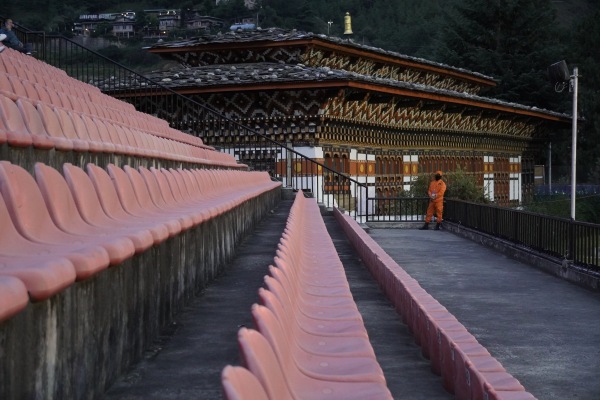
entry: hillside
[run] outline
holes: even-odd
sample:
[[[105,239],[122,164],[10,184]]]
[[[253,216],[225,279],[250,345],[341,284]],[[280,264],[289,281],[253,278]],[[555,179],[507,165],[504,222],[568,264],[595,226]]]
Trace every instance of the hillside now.
[[[436,32],[444,21],[455,4],[460,5],[467,0],[432,0],[425,2],[418,2],[406,0],[351,0],[341,1],[301,0],[293,2],[286,0],[262,0],[257,10],[244,12],[249,16],[257,14],[261,25],[265,27],[275,26],[324,33],[341,36],[343,32],[343,16],[348,10],[353,18],[354,40],[363,43],[396,51],[410,55],[429,56]],[[10,17],[34,30],[64,30],[82,14],[86,14],[155,8],[173,8],[196,9],[207,15],[224,17],[229,23],[244,15],[239,15],[243,0],[229,0],[226,7],[223,2],[217,7],[214,0],[176,0],[168,2],[157,0],[123,2],[115,0],[107,0],[100,2],[89,0],[8,0],[3,3],[1,14]],[[573,23],[584,18],[600,8],[600,4],[594,0],[554,0],[549,3],[555,7],[559,16],[558,21],[563,28],[569,29]]]

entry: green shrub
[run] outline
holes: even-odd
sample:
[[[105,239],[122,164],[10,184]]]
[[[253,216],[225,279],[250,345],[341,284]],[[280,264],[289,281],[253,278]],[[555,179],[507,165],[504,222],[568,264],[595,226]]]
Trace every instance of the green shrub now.
[[[474,176],[466,173],[460,166],[456,171],[450,172],[443,175],[443,179],[447,186],[445,197],[481,203],[486,203],[490,200],[484,194],[483,186],[478,185]],[[402,196],[411,197],[420,197],[427,196],[427,191],[430,183],[433,178],[433,174],[427,174],[423,173],[418,175],[416,179],[411,182],[411,190],[407,192],[403,192]]]

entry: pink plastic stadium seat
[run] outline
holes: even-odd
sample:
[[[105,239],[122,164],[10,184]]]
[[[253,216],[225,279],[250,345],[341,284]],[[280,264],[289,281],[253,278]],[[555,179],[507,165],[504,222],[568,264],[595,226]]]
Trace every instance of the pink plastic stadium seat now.
[[[124,171],[120,168],[110,163],[107,168],[109,174],[112,180],[124,210],[130,214],[145,218],[153,219],[162,223],[168,228],[170,237],[179,234],[182,230],[182,226],[178,219],[170,215],[161,213],[154,208],[145,208],[140,202],[135,192],[132,182]]]
[[[0,117],[3,127],[5,130],[6,140],[9,145],[21,147],[30,147],[33,143],[33,139],[26,127],[20,112],[17,106],[13,100],[1,94],[0,95]]]
[[[302,373],[313,378],[337,381],[362,382],[360,381],[386,382],[383,373],[378,363],[371,357],[350,357],[317,355],[313,353],[308,353],[295,343],[295,337],[288,336],[274,313],[264,306],[253,304],[252,313],[257,328],[269,342],[281,364],[285,363],[287,358],[292,358]]]
[[[269,398],[263,387],[256,377],[251,372],[244,368],[228,365],[223,370],[221,376],[221,381],[225,400],[269,400]]]
[[[260,381],[271,399],[287,399],[291,398],[306,399],[368,399],[372,400],[385,399],[393,399],[385,384],[378,382],[342,382],[310,378],[298,370],[291,362],[284,365],[280,364],[267,340],[257,331],[242,328],[239,332],[238,339],[244,360],[249,369]]]
[[[142,224],[138,225],[134,223],[126,222],[110,218],[104,211],[89,176],[80,168],[67,163],[63,165],[63,170],[64,176],[77,208],[83,220],[89,224],[100,228],[112,230],[116,234],[121,234],[126,236],[131,240],[134,245],[136,253],[142,252],[151,247],[154,243],[153,235],[149,229]]]
[[[0,235],[0,276],[10,276],[15,277],[25,284],[26,290],[33,300],[43,300],[59,292],[73,283],[76,277],[75,269],[72,263],[61,254],[61,247],[40,244],[29,241],[19,234],[12,222],[2,196],[0,196],[0,226],[2,226],[2,235]],[[12,290],[15,286],[11,285]]]
[[[8,319],[20,312],[27,306],[29,299],[27,289],[21,280],[15,277],[2,275],[0,278],[0,322]]]
[[[15,226],[21,235],[30,241],[42,244],[60,247],[62,254],[72,262],[75,267],[78,279],[85,279],[108,267],[110,260],[108,253],[101,245],[101,241],[94,237],[84,237],[66,233],[58,229],[51,219],[39,189],[32,176],[22,168],[5,161],[0,161],[0,191],[6,203],[7,208]]]
[[[147,229],[151,232],[155,245],[165,240],[169,237],[169,230],[161,221],[131,214],[124,209],[111,178],[105,170],[93,164],[87,164],[87,171],[103,210],[111,219],[119,221],[123,224],[140,227]]]
[[[135,252],[135,248],[133,242],[127,237],[112,229],[100,228],[89,224],[82,219],[80,215],[70,190],[63,176],[56,170],[41,163],[36,163],[34,168],[35,170],[35,177],[52,219],[58,228],[65,232],[80,236],[84,236],[95,237],[101,240],[102,245],[108,253],[111,259],[111,265],[119,264],[132,256]]]

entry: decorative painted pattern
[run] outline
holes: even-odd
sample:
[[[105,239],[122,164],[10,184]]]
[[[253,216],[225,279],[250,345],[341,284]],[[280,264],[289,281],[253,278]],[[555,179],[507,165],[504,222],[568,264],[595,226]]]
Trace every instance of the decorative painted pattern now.
[[[498,118],[498,115],[485,115],[482,111],[474,114],[469,110],[468,114],[464,112],[448,112],[441,106],[434,108],[423,107],[422,103],[412,106],[404,106],[396,97],[385,103],[371,103],[367,97],[366,101],[346,99],[341,89],[337,96],[329,99],[324,105],[323,113],[333,119],[373,124],[392,127],[403,130],[452,131],[477,133],[487,135],[500,134],[513,137],[530,138],[535,134],[538,125],[534,123],[528,123],[514,119],[508,119]]]
[[[341,69],[360,74],[381,78],[421,84],[441,89],[452,90],[462,93],[477,94],[481,91],[481,87],[476,84],[454,78],[450,76],[423,70],[411,69],[405,67],[377,62],[371,59],[359,58],[320,49],[312,48],[302,55],[301,62],[314,67],[328,67],[332,69]]]
[[[231,50],[209,50],[176,52],[170,53],[169,57],[177,61],[185,66],[192,67],[209,65],[226,64],[254,63],[261,62],[282,62],[292,65],[302,62],[302,54],[305,49],[295,46],[290,47],[277,47],[257,49],[245,49],[243,48]]]

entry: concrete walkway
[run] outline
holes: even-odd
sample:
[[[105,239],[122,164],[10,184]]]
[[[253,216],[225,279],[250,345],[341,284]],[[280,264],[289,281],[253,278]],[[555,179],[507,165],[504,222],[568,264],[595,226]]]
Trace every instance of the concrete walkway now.
[[[273,260],[276,248],[286,223],[292,200],[282,200],[273,212],[261,221],[253,233],[240,244],[237,254],[228,269],[177,317],[176,321],[164,334],[142,361],[106,393],[105,399],[151,400],[182,399],[221,399],[220,373],[226,364],[240,365],[237,341],[237,332],[241,326],[252,326],[251,305],[259,300],[257,290],[262,285],[264,275],[268,273],[268,266]]]
[[[468,240],[444,231],[428,231],[388,229],[371,229],[370,234],[392,257],[432,295],[452,312],[491,354],[539,400],[600,400],[600,295],[542,272]]]
[[[385,250],[427,290],[451,311],[528,390],[541,400],[600,399],[600,295],[591,292],[550,276],[448,232],[389,229],[373,229],[369,232]],[[182,313],[141,362],[107,392],[105,399],[221,399],[220,372],[226,364],[240,365],[236,331],[242,325],[251,326],[250,305],[258,300],[257,291],[272,259],[292,201],[283,201],[240,246],[237,256],[227,271]],[[400,318],[382,294],[331,215],[323,217],[344,265],[351,288],[392,394],[398,399],[419,400],[423,399],[444,400],[454,398],[442,388],[441,378],[429,372],[429,360],[424,359]]]

